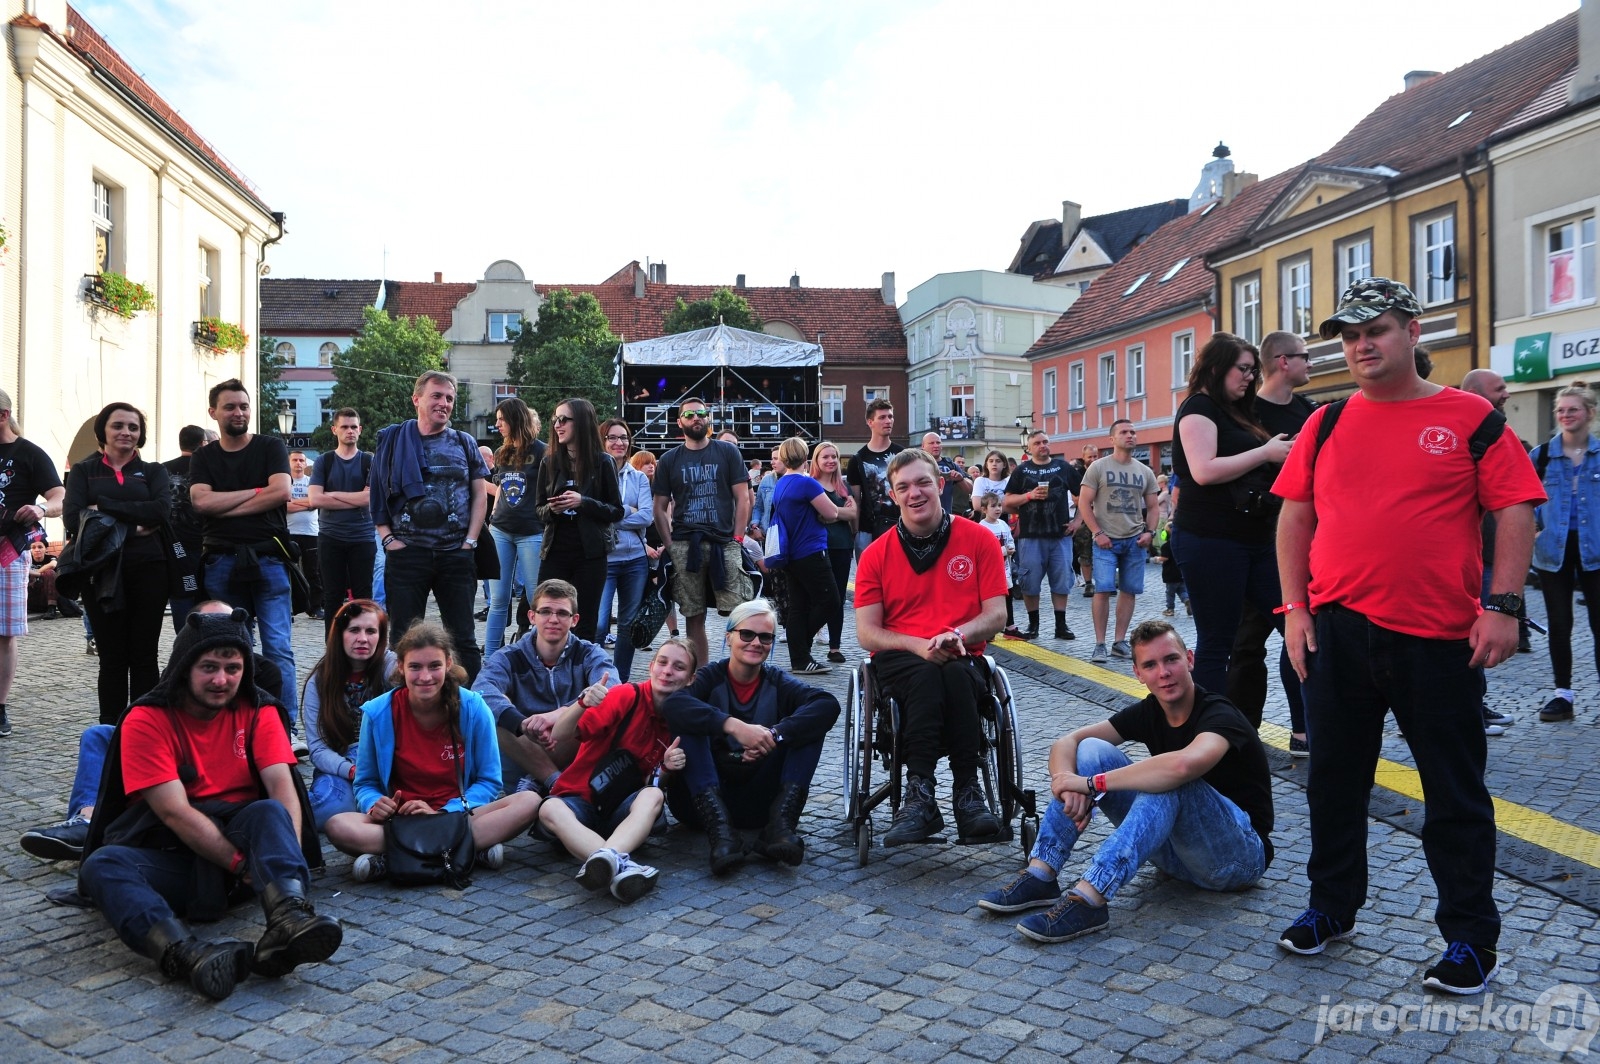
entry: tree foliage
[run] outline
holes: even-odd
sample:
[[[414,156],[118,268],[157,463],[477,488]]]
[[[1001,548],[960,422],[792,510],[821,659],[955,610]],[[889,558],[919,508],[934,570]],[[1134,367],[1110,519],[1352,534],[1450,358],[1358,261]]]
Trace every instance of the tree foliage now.
[[[507,379],[518,388],[518,396],[539,413],[546,425],[555,406],[566,399],[580,396],[591,401],[602,419],[613,416],[617,409],[617,392],[612,383],[619,340],[595,297],[588,293],[575,294],[565,288],[548,292],[533,324],[524,323],[513,343],[513,353],[507,368]]]
[[[362,330],[348,348],[331,358],[335,381],[330,401],[332,409],[350,407],[361,413],[363,428],[359,446],[370,451],[374,445],[379,429],[416,417],[411,397],[416,378],[426,370],[443,368],[448,345],[429,317],[393,318],[384,310],[366,307]],[[323,424],[313,433],[312,446],[320,451],[337,445],[328,426]],[[459,386],[456,405],[458,426],[469,402],[465,386]]]
[[[672,334],[712,327],[720,323],[730,327],[756,332],[763,331],[764,321],[744,297],[725,287],[714,291],[710,297],[689,303],[680,296],[664,321],[664,333]]]
[[[281,374],[284,365],[275,351],[279,342],[275,337],[262,336],[257,346],[258,356],[258,373],[256,403],[259,421],[259,431],[276,432],[279,405],[284,389]]]

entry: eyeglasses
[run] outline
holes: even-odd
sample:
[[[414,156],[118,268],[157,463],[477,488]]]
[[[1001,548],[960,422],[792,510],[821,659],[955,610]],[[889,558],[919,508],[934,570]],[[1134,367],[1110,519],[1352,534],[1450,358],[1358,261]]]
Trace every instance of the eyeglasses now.
[[[1308,361],[1311,357],[1308,352],[1292,352],[1279,355],[1286,360],[1291,359],[1303,359]]]
[[[630,441],[630,437],[625,434],[611,434],[604,437],[605,442],[617,442],[626,443]]]
[[[708,419],[710,415],[709,410],[703,409],[698,410],[681,410],[679,416],[680,420]]]
[[[1254,378],[1258,372],[1257,367],[1253,364],[1236,364],[1233,368],[1247,378]]]
[[[542,619],[556,619],[565,621],[572,618],[577,615],[573,611],[559,610],[547,607],[534,610],[535,615]]]
[[[555,415],[552,420],[556,426],[563,426],[572,422],[576,419],[571,416],[565,415]]]
[[[733,630],[733,634],[737,635],[745,644],[758,640],[763,647],[770,646],[775,642],[775,634],[770,632],[759,632],[743,628]]]

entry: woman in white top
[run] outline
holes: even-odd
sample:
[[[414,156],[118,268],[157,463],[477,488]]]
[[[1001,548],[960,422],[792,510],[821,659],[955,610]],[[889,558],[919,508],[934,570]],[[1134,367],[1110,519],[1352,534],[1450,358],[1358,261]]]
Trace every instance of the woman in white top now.
[[[978,501],[986,494],[997,494],[1004,497],[1010,476],[1006,456],[1000,451],[996,449],[987,452],[984,461],[984,474],[974,479],[971,495],[976,520],[982,521],[983,515],[978,506]]]

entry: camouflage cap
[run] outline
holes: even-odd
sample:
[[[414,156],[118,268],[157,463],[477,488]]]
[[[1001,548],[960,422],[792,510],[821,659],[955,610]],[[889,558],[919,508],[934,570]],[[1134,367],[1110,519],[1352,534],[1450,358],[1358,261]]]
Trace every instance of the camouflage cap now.
[[[1330,339],[1338,335],[1345,324],[1358,324],[1369,321],[1390,310],[1395,310],[1414,318],[1422,315],[1422,307],[1409,287],[1402,283],[1384,277],[1369,277],[1353,283],[1342,294],[1334,314],[1321,323],[1319,331],[1322,339]]]

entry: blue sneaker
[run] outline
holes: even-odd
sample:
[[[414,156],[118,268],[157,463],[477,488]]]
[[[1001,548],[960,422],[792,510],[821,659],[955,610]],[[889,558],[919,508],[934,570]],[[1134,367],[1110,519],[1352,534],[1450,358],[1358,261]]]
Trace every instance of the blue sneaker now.
[[[1281,948],[1302,955],[1320,955],[1328,943],[1349,938],[1355,932],[1353,923],[1348,926],[1320,911],[1309,907],[1282,935],[1278,943]]]
[[[1052,906],[1060,899],[1061,893],[1058,883],[1054,879],[1042,880],[1024,868],[1007,886],[982,894],[977,901],[978,906],[990,912],[1005,914]]]
[[[1492,948],[1472,945],[1466,942],[1456,941],[1449,944],[1439,963],[1425,970],[1424,984],[1427,988],[1460,995],[1471,995],[1481,993],[1499,968],[1497,951]]]
[[[1109,924],[1109,905],[1094,907],[1076,889],[1068,891],[1048,912],[1025,917],[1017,926],[1017,930],[1030,939],[1044,943],[1058,943],[1105,929]]]

